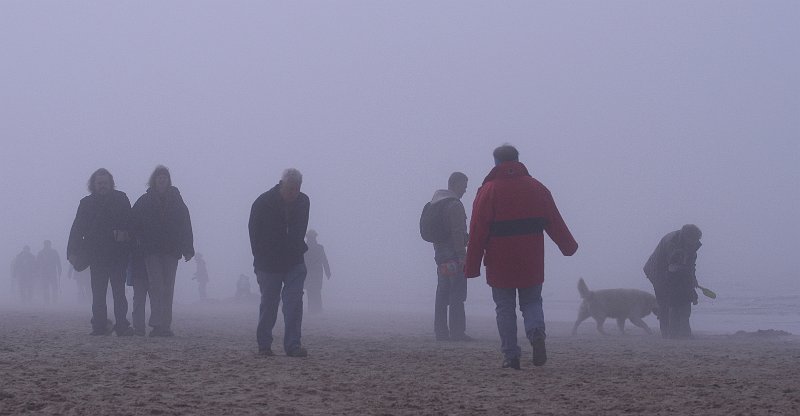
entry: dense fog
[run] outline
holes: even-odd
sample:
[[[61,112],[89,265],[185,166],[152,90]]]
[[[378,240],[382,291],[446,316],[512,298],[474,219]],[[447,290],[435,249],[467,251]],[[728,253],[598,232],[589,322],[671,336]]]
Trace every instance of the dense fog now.
[[[563,257],[552,242],[547,242],[545,299],[578,299],[575,283],[582,276],[592,288],[629,287],[652,290],[641,269],[660,238],[685,223],[696,223],[703,231],[697,278],[720,294],[798,294],[797,248],[800,170],[800,63],[798,52],[800,3],[792,1],[750,2],[408,2],[209,2],[97,3],[7,1],[0,4],[0,108],[2,223],[0,250],[8,263],[27,244],[37,253],[45,239],[52,240],[64,263],[63,298],[74,299],[74,283],[66,279],[65,250],[69,229],[91,173],[100,166],[111,170],[118,188],[134,201],[145,191],[147,179],[157,164],[167,165],[190,210],[197,251],[204,254],[210,272],[209,294],[218,300],[232,297],[239,274],[254,276],[246,224],[253,199],[277,183],[284,168],[295,167],[304,174],[302,190],[311,200],[310,228],[317,230],[330,260],[333,276],[322,291],[327,303],[338,307],[396,309],[431,308],[436,284],[432,246],[419,238],[420,209],[456,170],[470,177],[464,201],[469,216],[476,189],[493,165],[491,150],[506,142],[515,145],[532,175],[547,185],[580,247],[575,257]],[[469,281],[468,310],[492,315],[490,292],[483,277]],[[177,303],[194,301],[193,262],[180,264]],[[16,302],[7,278],[2,278],[0,303]]]

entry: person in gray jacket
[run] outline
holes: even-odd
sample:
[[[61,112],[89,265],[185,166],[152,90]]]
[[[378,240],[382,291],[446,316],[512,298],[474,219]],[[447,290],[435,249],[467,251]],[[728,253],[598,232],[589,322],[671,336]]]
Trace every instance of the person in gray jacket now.
[[[433,243],[438,280],[435,301],[434,330],[437,341],[468,341],[472,338],[465,334],[466,324],[464,305],[467,294],[467,281],[464,275],[464,262],[468,237],[467,230],[465,209],[460,199],[466,191],[468,179],[466,175],[460,172],[453,172],[448,179],[448,189],[442,189],[435,191],[430,205],[445,204],[442,208],[442,218],[449,233],[448,237],[442,241]]]

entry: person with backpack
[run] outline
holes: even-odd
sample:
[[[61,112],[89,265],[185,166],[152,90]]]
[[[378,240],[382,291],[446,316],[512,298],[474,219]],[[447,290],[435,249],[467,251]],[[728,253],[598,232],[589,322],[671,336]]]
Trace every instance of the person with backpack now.
[[[517,149],[510,145],[502,145],[493,151],[495,165],[478,190],[473,206],[470,228],[470,237],[467,249],[465,272],[467,279],[479,276],[482,259],[486,268],[487,285],[491,286],[493,299],[496,305],[496,318],[504,359],[502,367],[519,370],[521,350],[517,342],[517,317],[515,312],[517,297],[523,317],[526,335],[532,346],[532,361],[535,366],[542,366],[546,363],[545,336],[545,325],[541,294],[544,277],[544,231],[548,234],[565,256],[571,256],[577,251],[578,245],[563,220],[548,189],[529,174],[526,166],[519,162]]]
[[[471,341],[471,337],[465,334],[466,324],[464,305],[467,294],[467,283],[464,273],[464,262],[468,237],[465,210],[460,198],[466,193],[468,178],[463,172],[453,172],[448,179],[448,189],[440,189],[435,192],[431,201],[425,205],[420,222],[420,229],[423,239],[433,244],[438,280],[435,299],[434,322],[434,331],[437,341]]]

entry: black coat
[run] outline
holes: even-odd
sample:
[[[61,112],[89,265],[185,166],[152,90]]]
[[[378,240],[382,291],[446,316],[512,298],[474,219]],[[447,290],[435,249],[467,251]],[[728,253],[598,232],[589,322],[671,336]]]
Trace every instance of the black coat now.
[[[171,186],[162,194],[151,188],[136,201],[131,212],[131,229],[132,237],[137,241],[137,254],[142,256],[153,255],[170,255],[178,258],[182,256],[193,257],[195,253],[193,245],[193,234],[190,216],[188,209],[176,187]]]
[[[67,257],[77,253],[81,244],[86,244],[86,252],[89,256],[89,264],[97,264],[123,266],[127,263],[130,250],[130,244],[115,241],[113,231],[118,230],[125,231],[129,229],[129,219],[131,207],[130,201],[125,193],[117,190],[112,190],[108,195],[91,194],[81,199],[70,233],[67,249]]]
[[[269,272],[287,272],[291,267],[304,262],[304,254],[307,250],[307,246],[304,240],[308,223],[310,202],[308,196],[302,193],[290,204],[285,203],[280,194],[278,184],[276,186],[259,196],[252,205],[249,222],[249,232],[252,252],[254,257],[254,267],[256,271]]]

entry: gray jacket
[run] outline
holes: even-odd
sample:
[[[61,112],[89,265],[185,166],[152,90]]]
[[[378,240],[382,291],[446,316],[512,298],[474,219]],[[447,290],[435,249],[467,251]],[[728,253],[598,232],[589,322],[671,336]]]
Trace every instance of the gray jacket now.
[[[695,265],[697,257],[697,251],[702,244],[698,242],[697,246],[693,247],[685,247],[682,242],[680,236],[680,229],[669,233],[663,237],[656,248],[647,261],[643,269],[646,276],[655,286],[664,284],[668,282],[667,276],[669,272],[680,272],[688,275],[692,283],[696,286]]]
[[[440,243],[434,243],[435,260],[438,265],[451,260],[462,259],[466,256],[466,246],[468,238],[465,209],[461,201],[455,193],[446,189],[440,189],[435,192],[430,204],[442,203],[449,204],[444,210],[445,220],[449,225],[450,235],[447,241]],[[443,201],[448,198],[456,198],[445,201]]]

